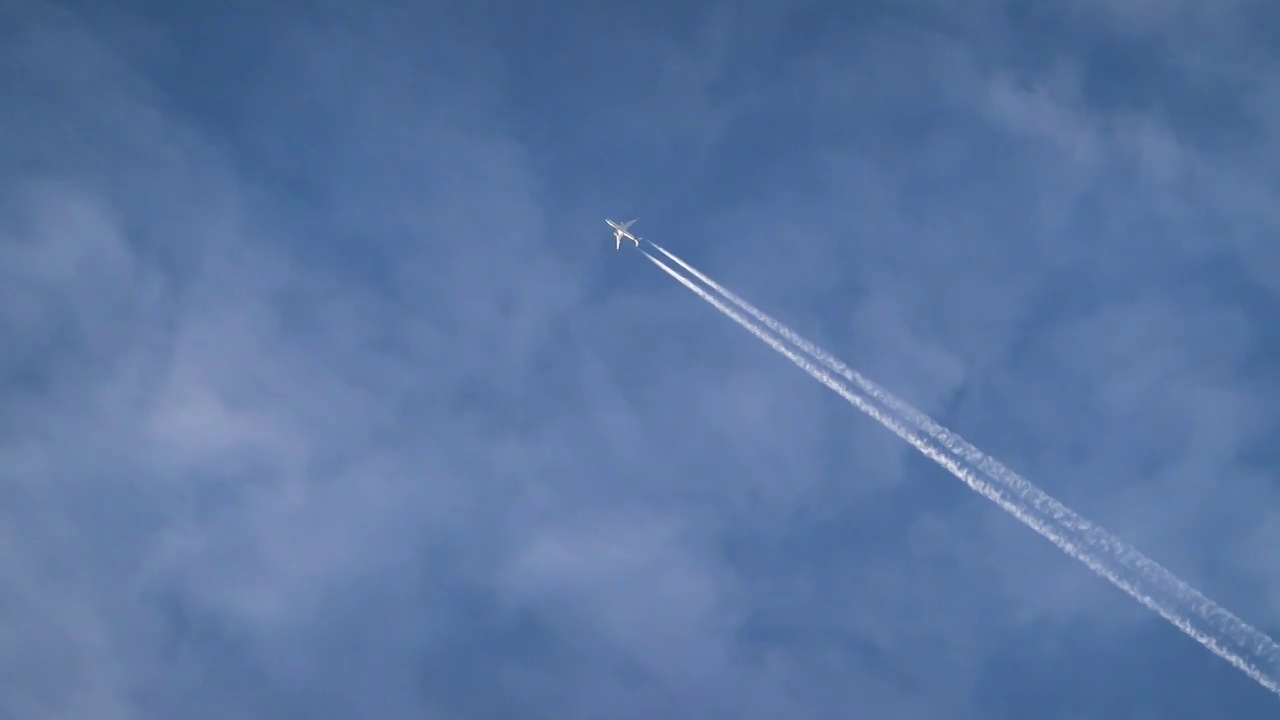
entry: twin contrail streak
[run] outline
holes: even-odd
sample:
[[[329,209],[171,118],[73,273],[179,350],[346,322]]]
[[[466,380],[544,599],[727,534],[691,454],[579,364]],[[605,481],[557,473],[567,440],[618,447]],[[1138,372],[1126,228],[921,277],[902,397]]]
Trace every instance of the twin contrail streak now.
[[[661,253],[779,336],[775,337],[714,296],[642,249],[647,258],[707,302],[934,461],[1044,537],[1274,693],[1280,694],[1280,645],[1199,593],[1159,564],[1087,520],[915,408],[863,376],[759,310],[660,246],[650,242]],[[779,337],[846,379],[879,404],[906,419],[913,429],[861,396],[825,370],[793,351]]]

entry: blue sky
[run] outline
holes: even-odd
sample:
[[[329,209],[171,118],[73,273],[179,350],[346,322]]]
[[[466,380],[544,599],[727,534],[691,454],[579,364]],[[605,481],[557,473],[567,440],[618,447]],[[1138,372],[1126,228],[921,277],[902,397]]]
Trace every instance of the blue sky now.
[[[641,218],[635,229],[679,254],[1139,548],[1260,629],[1280,635],[1280,487],[1274,438],[1280,426],[1280,211],[1275,203],[1280,94],[1276,9],[1264,2],[905,2],[891,3],[461,3],[281,4],[231,12],[162,3],[68,6],[19,1],[0,11],[0,584],[7,621],[0,642],[0,715],[18,718],[1027,718],[1274,718],[1277,699],[973,493],[630,252],[617,253],[602,218]]]

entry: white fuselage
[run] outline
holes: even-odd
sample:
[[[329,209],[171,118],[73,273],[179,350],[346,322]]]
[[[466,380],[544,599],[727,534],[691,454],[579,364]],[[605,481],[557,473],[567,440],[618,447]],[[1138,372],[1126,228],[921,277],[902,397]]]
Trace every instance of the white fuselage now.
[[[626,223],[615,223],[614,221],[606,219],[606,221],[615,231],[615,249],[620,249],[622,239],[625,238],[632,240],[638,248],[641,240],[629,232],[628,228],[633,221]]]

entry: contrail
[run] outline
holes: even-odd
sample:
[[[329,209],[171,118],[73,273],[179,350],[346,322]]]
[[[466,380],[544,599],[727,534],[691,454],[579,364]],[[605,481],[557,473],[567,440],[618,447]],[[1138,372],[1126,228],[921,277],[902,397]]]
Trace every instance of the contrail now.
[[[931,438],[922,437],[862,397],[711,294],[642,249],[647,258],[706,301],[895,434],[1070,555],[1274,693],[1280,694],[1280,645],[1199,593],[1159,564],[1087,520],[884,389],[866,379],[771,318],[749,305],[654,243],[655,247],[708,285],[820,361],[838,366],[840,372],[881,403],[911,418]],[[988,475],[990,482],[962,464],[956,456],[972,462]]]

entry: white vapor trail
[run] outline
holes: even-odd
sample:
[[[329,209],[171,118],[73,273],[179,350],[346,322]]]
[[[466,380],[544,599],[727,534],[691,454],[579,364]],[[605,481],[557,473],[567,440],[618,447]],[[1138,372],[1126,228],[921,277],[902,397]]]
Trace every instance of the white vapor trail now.
[[[647,252],[646,257],[707,302],[941,466],[1069,554],[1272,692],[1280,695],[1280,645],[1207,598],[1154,561],[1081,516],[904,401],[870,381],[659,246],[649,241],[655,248],[765,326],[835,372],[847,378],[870,397],[907,419],[923,436],[863,398],[825,370],[788,348],[786,344]],[[971,467],[979,469],[986,477],[979,476]]]

